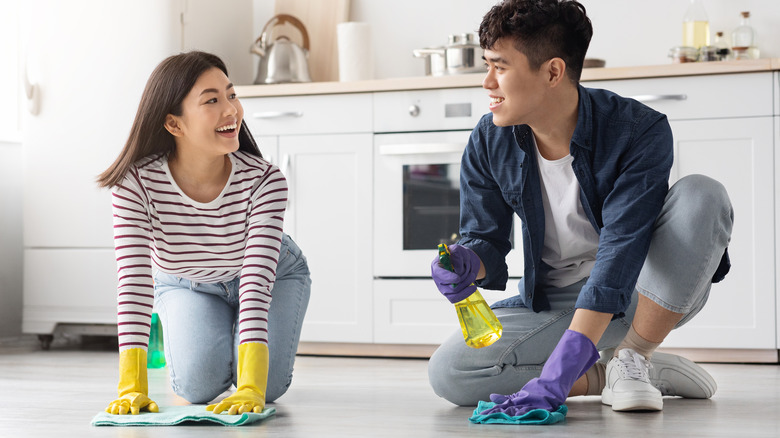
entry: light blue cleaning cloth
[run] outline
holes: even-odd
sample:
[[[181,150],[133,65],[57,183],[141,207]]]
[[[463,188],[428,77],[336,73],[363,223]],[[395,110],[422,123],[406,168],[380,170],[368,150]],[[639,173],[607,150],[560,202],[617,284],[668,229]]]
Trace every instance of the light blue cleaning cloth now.
[[[262,420],[274,415],[277,410],[273,407],[265,407],[261,413],[247,413],[236,415],[213,414],[205,409],[205,405],[188,405],[183,406],[159,407],[158,413],[142,412],[136,415],[115,415],[104,412],[99,413],[92,419],[91,426],[172,426],[188,422],[211,423],[227,426],[239,426],[251,424]]]
[[[556,423],[564,420],[568,409],[565,405],[561,405],[557,410],[552,412],[542,409],[535,409],[520,416],[511,416],[502,412],[483,415],[480,413],[495,406],[494,402],[479,401],[477,406],[469,420],[471,423],[488,424],[509,424],[532,425],[547,425]]]

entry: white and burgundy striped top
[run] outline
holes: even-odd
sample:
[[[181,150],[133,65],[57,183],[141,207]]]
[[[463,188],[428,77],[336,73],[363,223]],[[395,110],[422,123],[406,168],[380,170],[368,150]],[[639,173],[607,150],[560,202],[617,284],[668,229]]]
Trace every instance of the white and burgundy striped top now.
[[[121,183],[112,189],[115,250],[118,268],[118,317],[119,349],[147,348],[154,297],[153,290],[152,263],[160,271],[199,283],[225,282],[240,275],[239,300],[239,343],[258,342],[267,344],[267,317],[280,249],[284,216],[287,200],[287,184],[284,176],[277,167],[256,156],[239,151],[229,155],[232,165],[231,175],[225,188],[215,200],[205,204],[194,201],[184,194],[173,180],[165,157],[143,159],[131,168]]]

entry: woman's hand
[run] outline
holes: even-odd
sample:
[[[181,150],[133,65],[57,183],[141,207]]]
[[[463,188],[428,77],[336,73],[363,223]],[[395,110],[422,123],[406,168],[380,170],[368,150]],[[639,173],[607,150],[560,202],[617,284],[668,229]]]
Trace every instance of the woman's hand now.
[[[142,410],[150,412],[158,412],[159,410],[158,405],[145,394],[138,392],[131,392],[122,396],[110,403],[105,412],[116,415],[124,415],[129,413],[136,416]]]
[[[256,342],[241,343],[238,348],[237,381],[237,392],[216,404],[208,405],[206,409],[216,414],[224,412],[229,415],[236,415],[250,412],[261,413],[265,406],[265,397],[269,360],[268,349],[267,345]]]
[[[265,399],[264,395],[250,388],[245,388],[240,390],[216,404],[207,405],[206,409],[216,414],[224,412],[229,415],[239,415],[248,412],[261,413],[265,405]]]
[[[153,412],[158,412],[158,405],[148,397],[147,368],[147,351],[140,348],[132,348],[121,351],[119,355],[119,372],[120,378],[118,388],[118,398],[109,404],[105,411],[110,414],[123,415],[128,414],[137,415],[142,410]]]

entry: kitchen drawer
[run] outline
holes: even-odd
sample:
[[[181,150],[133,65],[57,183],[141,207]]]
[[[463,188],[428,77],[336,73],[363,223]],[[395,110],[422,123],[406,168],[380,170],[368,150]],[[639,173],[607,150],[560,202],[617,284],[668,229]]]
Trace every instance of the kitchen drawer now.
[[[710,75],[683,77],[598,81],[583,82],[584,87],[607,89],[625,97],[632,97],[665,114],[671,120],[766,116],[773,114],[773,80],[772,73],[746,73],[742,74]]]
[[[255,98],[246,98],[240,99],[244,109],[244,117],[254,136],[302,134],[357,133],[372,132],[372,95],[368,93],[352,94]]]
[[[373,282],[373,303],[374,343],[409,344],[439,344],[460,330],[457,314],[453,306],[440,294],[432,280],[428,279],[380,279]],[[517,295],[516,289],[512,291],[482,291],[483,298],[490,304]]]
[[[117,309],[117,287],[118,283],[116,261],[113,247],[104,249],[24,249],[23,308],[23,333],[44,334],[51,334],[59,323],[79,324],[99,324],[116,325]]]
[[[395,132],[410,132],[473,129],[483,115],[489,111],[488,105],[489,101],[486,89],[476,88],[467,88],[398,92],[383,92],[374,94],[374,127],[376,133]]]

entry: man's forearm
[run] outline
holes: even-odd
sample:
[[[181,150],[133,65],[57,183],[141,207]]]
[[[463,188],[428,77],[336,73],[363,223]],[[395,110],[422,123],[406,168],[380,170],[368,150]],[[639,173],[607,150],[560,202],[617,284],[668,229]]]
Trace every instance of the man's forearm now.
[[[571,324],[568,329],[581,333],[587,337],[596,345],[606,329],[612,318],[613,314],[598,312],[581,308],[576,308]]]

